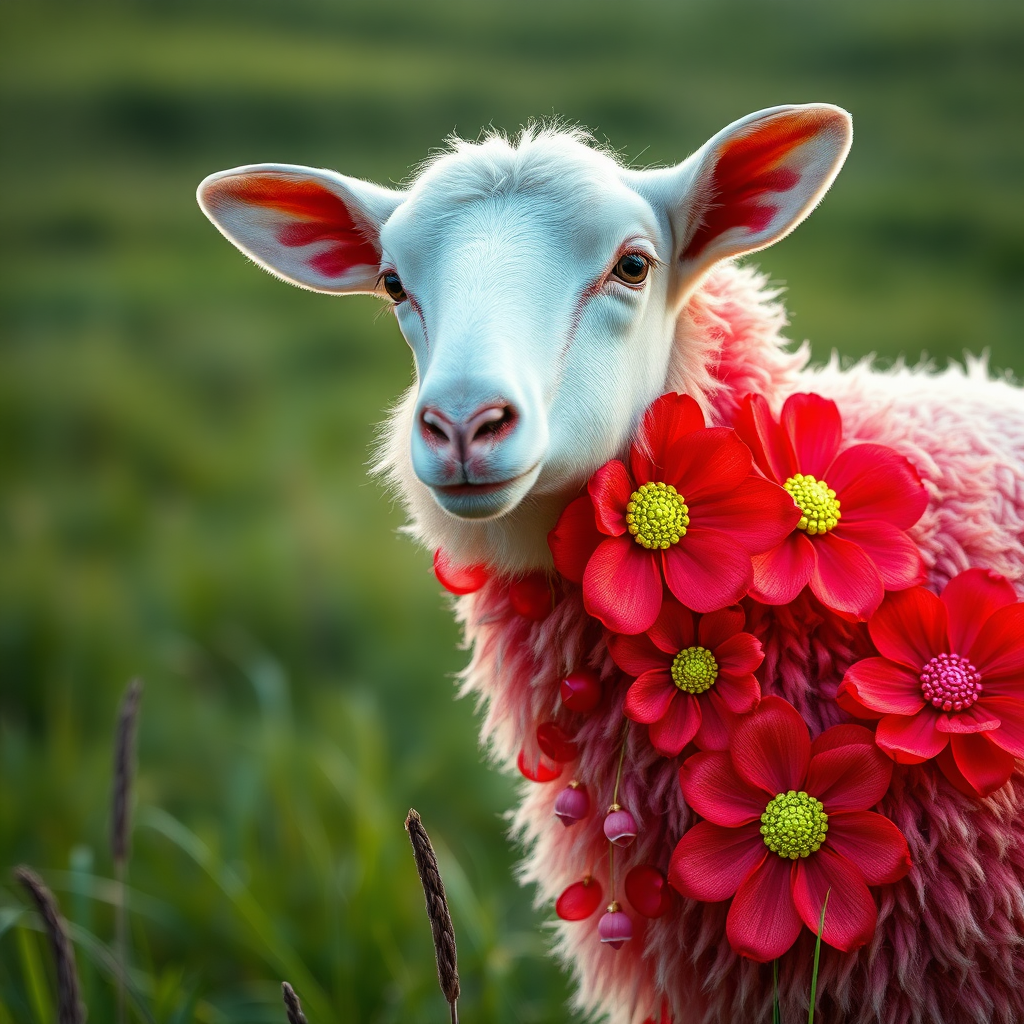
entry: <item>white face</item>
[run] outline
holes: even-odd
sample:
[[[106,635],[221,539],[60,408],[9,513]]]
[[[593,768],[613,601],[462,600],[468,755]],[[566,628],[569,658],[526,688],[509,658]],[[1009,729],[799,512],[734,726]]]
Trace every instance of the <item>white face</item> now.
[[[516,147],[499,138],[463,145],[429,165],[407,192],[392,191],[331,172],[280,165],[257,165],[211,175],[199,188],[200,205],[224,234],[266,269],[300,286],[337,293],[372,292],[388,296],[416,362],[417,388],[408,441],[413,472],[443,510],[462,521],[492,520],[506,515],[527,499],[572,494],[595,469],[622,449],[646,405],[663,390],[679,307],[706,271],[721,259],[762,248],[786,234],[812,209],[838,171],[851,140],[848,114],[826,104],[765,110],[728,127],[682,164],[666,170],[631,171],[567,133],[526,134]]]
[[[509,512],[529,493],[559,493],[617,451],[631,427],[633,413],[657,394],[668,358],[665,309],[672,241],[669,222],[621,180],[614,162],[582,148],[578,158],[566,153],[558,171],[575,182],[573,197],[560,180],[541,181],[527,192],[483,196],[449,207],[433,199],[458,189],[444,180],[458,177],[459,167],[437,167],[396,210],[380,233],[382,285],[396,296],[395,314],[416,361],[418,390],[410,449],[415,473],[445,511],[467,519],[492,518]]]

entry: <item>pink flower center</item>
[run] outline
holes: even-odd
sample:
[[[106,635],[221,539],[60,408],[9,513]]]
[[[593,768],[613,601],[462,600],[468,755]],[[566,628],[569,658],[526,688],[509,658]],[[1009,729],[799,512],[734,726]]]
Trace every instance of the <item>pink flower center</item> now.
[[[924,698],[935,707],[943,711],[962,711],[972,706],[982,693],[982,676],[971,662],[957,654],[942,653],[932,658],[923,668],[920,675],[921,688]]]

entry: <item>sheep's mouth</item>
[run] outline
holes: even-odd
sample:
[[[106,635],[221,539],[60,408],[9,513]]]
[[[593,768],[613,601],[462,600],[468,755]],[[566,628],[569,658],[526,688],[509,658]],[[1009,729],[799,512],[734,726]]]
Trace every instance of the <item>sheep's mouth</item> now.
[[[433,485],[431,489],[438,504],[446,511],[459,518],[470,519],[492,519],[505,514],[518,505],[535,481],[540,469],[539,461],[525,471],[505,480],[474,483],[466,482],[448,485]]]

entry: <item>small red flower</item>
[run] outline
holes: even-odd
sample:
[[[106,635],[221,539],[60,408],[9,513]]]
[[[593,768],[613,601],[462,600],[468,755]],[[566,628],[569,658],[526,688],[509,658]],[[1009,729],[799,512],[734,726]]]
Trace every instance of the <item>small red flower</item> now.
[[[670,591],[686,606],[705,613],[733,604],[745,595],[753,577],[751,556],[777,546],[795,526],[799,516],[789,496],[774,484],[752,473],[751,453],[730,428],[706,428],[699,406],[689,395],[666,394],[649,407],[630,451],[629,467],[619,460],[609,461],[590,478],[587,494],[568,505],[548,539],[557,569],[569,579],[582,583],[586,610],[616,633],[639,634],[652,626],[662,605],[663,577]]]
[[[888,596],[867,624],[879,656],[852,664],[839,687],[839,705],[858,717],[879,718],[875,742],[899,763],[919,763],[934,758],[951,782],[968,794],[986,796],[1009,780],[1016,757],[1024,757],[1024,604],[1018,601],[1013,586],[1001,575],[973,568],[952,579],[939,598],[921,586]]]
[[[764,397],[748,394],[736,419],[736,431],[752,450],[757,467],[770,479],[783,485],[801,511],[799,521],[783,542],[755,557],[751,595],[767,605],[788,604],[809,584],[814,595],[830,609],[864,620],[879,606],[886,590],[899,591],[924,581],[924,565],[916,545],[904,531],[916,523],[927,506],[927,494],[913,465],[892,449],[878,444],[858,444],[841,451],[842,423],[836,403],[813,394],[797,394],[786,399],[779,422],[774,421]]]
[[[878,913],[868,887],[901,879],[911,866],[907,842],[898,828],[882,815],[868,810],[886,794],[893,766],[874,744],[870,730],[854,725],[833,726],[811,743],[806,725],[795,708],[779,697],[766,696],[755,711],[737,723],[729,752],[700,752],[687,760],[679,773],[685,800],[705,819],[691,828],[678,843],[670,861],[669,883],[684,896],[712,903],[732,898],[725,931],[735,952],[764,963],[784,954],[796,940],[803,924],[817,934],[825,895],[830,896],[821,940],[845,952],[863,946],[874,933]]]
[[[610,635],[608,647],[617,665],[635,678],[626,695],[624,713],[631,720],[648,725],[652,744],[663,756],[676,757],[692,739],[703,749],[725,750],[729,742],[729,729],[736,716],[752,711],[760,699],[760,687],[753,673],[764,659],[761,644],[753,635],[743,632],[745,615],[737,605],[698,617],[671,598],[666,599],[655,623],[643,636]]]

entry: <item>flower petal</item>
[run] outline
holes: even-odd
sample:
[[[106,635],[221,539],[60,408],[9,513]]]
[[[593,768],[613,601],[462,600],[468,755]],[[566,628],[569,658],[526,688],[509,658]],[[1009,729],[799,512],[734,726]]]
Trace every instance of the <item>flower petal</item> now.
[[[710,751],[696,754],[688,758],[679,771],[679,781],[685,799],[695,812],[716,825],[733,828],[759,820],[769,801],[762,790],[748,785],[735,771],[729,753],[724,751]]]
[[[441,585],[452,594],[461,595],[473,593],[481,589],[492,576],[491,570],[484,564],[466,565],[457,565],[452,562],[447,554],[441,547],[434,552],[433,565],[434,573]]]
[[[754,672],[764,660],[764,653],[760,641],[750,633],[740,632],[730,637],[714,648],[713,653],[719,667],[719,672],[739,676]]]
[[[866,810],[876,805],[888,790],[893,771],[893,763],[876,745],[856,744],[833,748],[817,754],[810,759],[804,790],[822,802],[827,814]]]
[[[871,657],[855,663],[847,669],[842,682],[843,688],[850,693],[863,705],[874,711],[887,714],[914,715],[925,706],[919,675],[904,666],[885,658]]]
[[[928,496],[915,468],[907,459],[889,447],[876,444],[859,444],[841,452],[827,472],[828,486],[837,492],[844,522],[881,519],[902,530],[906,530],[917,522],[927,507]]]
[[[588,494],[572,501],[562,513],[555,527],[548,535],[548,543],[556,569],[566,578],[577,583],[582,582],[588,560],[604,537],[596,528],[593,504]]]
[[[957,765],[952,752],[951,746],[947,745],[935,761],[945,778],[960,792],[974,799],[978,798],[980,794],[964,776]]]
[[[956,766],[973,788],[983,797],[988,796],[1007,782],[1012,774],[1015,764],[1013,755],[998,746],[988,738],[987,733],[950,736],[951,750]]]
[[[937,718],[936,727],[939,732],[962,735],[991,732],[999,728],[1001,720],[994,710],[988,706],[988,702],[979,702],[961,712],[940,713]]]
[[[693,645],[695,631],[694,614],[671,597],[665,597],[661,610],[656,620],[649,630],[648,635],[655,647],[673,657],[680,651]]]
[[[906,839],[898,827],[883,815],[870,811],[849,812],[829,815],[826,843],[837,853],[845,857],[857,867],[868,885],[893,883],[906,875],[912,864]]]
[[[588,492],[593,502],[596,526],[601,533],[610,536],[621,536],[627,531],[626,514],[626,506],[634,489],[632,482],[623,463],[615,458],[601,467],[593,474],[588,483]]]
[[[751,714],[739,722],[733,735],[731,752],[736,770],[749,784],[763,789],[771,798],[780,793],[802,789],[809,761],[810,741],[807,725],[792,705],[776,696],[765,696]]]
[[[734,605],[702,616],[699,621],[697,634],[699,644],[709,650],[713,651],[721,644],[734,635],[743,631],[746,617],[742,607]]]
[[[848,522],[843,518],[835,529],[835,536],[858,545],[875,565],[887,590],[901,590],[923,583],[926,577],[926,569],[918,547],[905,532],[881,520],[868,520]]]
[[[859,744],[874,745],[875,739],[874,734],[871,730],[857,724],[847,723],[828,728],[812,741],[811,748],[811,757],[831,749]]]
[[[1018,600],[1013,586],[1005,577],[991,570],[972,568],[960,573],[949,581],[939,597],[947,608],[949,637],[952,650],[964,654],[969,651],[981,628],[992,613],[1002,607],[1013,604]]]
[[[741,715],[746,714],[753,710],[759,702],[761,697],[760,685],[754,674],[736,675],[729,673],[724,673],[719,676],[714,687],[713,691],[733,714]]]
[[[983,696],[979,702],[999,716],[1000,727],[988,734],[988,739],[1016,757],[1024,758],[1024,698],[1024,691],[1021,698],[1005,697],[991,697]]]
[[[630,536],[604,539],[591,556],[583,576],[583,593],[586,610],[614,632],[628,634],[642,633],[652,625],[660,609],[663,592],[661,574],[654,554],[637,545]]]
[[[837,704],[846,712],[856,718],[870,720],[877,720],[885,717],[885,713],[873,711],[860,702],[852,692],[848,690],[843,680],[839,686],[836,696]]]
[[[752,579],[752,571],[749,554],[727,534],[698,528],[691,528],[679,543],[662,552],[663,571],[670,591],[686,606],[702,613],[711,612],[735,603],[745,595]]]
[[[949,652],[947,633],[947,616],[945,606],[934,594],[920,586],[905,591],[889,594],[868,623],[870,637],[881,655],[918,672],[936,655]]]
[[[657,721],[649,725],[649,735],[652,744],[659,753],[667,757],[676,757],[694,737],[701,724],[702,715],[699,701],[693,695],[678,691],[676,698],[672,700],[665,715]]]
[[[693,432],[683,438],[672,453],[674,457],[666,482],[674,485],[691,509],[691,518],[695,507],[711,498],[727,494],[741,484],[750,474],[752,459],[750,451],[731,428],[717,427]]]
[[[833,532],[815,537],[812,543],[817,560],[810,580],[811,590],[820,601],[832,610],[866,620],[877,608],[885,593],[880,574],[868,556],[858,545],[840,538]]]
[[[751,394],[745,397],[735,418],[734,424],[738,434],[751,450],[758,466],[766,475],[781,483],[799,471],[791,442],[785,430],[772,416],[767,402],[761,395]]]
[[[861,873],[854,864],[825,845],[817,852],[797,861],[793,887],[793,898],[800,918],[817,935],[826,894],[828,898],[821,941],[844,952],[859,948],[868,942],[874,934],[877,920],[877,908]]]
[[[820,480],[834,461],[842,439],[842,426],[840,414],[835,402],[815,394],[792,394],[786,401],[781,412],[780,423],[790,439],[795,453],[799,472],[812,475]]]
[[[610,653],[617,666],[631,676],[637,677],[646,672],[661,669],[667,673],[672,663],[672,656],[658,649],[647,634],[632,635],[608,634],[606,641]]]
[[[675,393],[666,393],[653,402],[645,414],[630,453],[630,459],[633,475],[639,483],[660,480],[671,482],[676,474],[677,452],[684,436],[705,427],[704,417],[697,402],[691,396]]]
[[[702,751],[725,751],[729,749],[731,733],[738,716],[731,711],[716,692],[717,687],[699,698],[701,709],[701,723],[693,741]]]
[[[684,897],[709,902],[718,902],[729,898],[764,859],[767,852],[759,830],[759,823],[754,823],[738,828],[725,828],[703,820],[689,829],[678,842],[670,859],[668,881]]]
[[[1024,676],[1024,603],[1015,603],[995,611],[982,626],[967,656],[983,676],[983,685],[987,684],[990,678],[1019,677]]]
[[[949,737],[936,729],[938,716],[927,708],[913,716],[887,715],[879,721],[876,731],[876,743],[898,763],[907,764],[921,763],[937,755],[947,744]]]
[[[791,876],[793,871],[791,862],[768,851],[762,863],[740,886],[734,898],[727,917],[726,930],[730,945],[739,954],[760,962],[767,962],[781,956],[793,945],[800,933],[802,922],[793,901]]]
[[[754,580],[750,590],[751,595],[764,604],[779,605],[791,603],[809,582],[815,566],[815,556],[812,542],[803,531],[795,530],[778,546],[766,552],[752,556]]]
[[[752,554],[770,550],[783,541],[796,527],[801,517],[800,511],[789,494],[773,482],[751,475],[733,490],[702,502],[694,500],[690,504],[691,520],[703,527],[726,532]]]
[[[629,719],[644,724],[649,724],[659,721],[668,711],[671,703],[679,692],[675,686],[667,669],[663,667],[661,669],[642,673],[628,689],[622,711]]]

